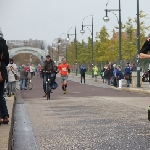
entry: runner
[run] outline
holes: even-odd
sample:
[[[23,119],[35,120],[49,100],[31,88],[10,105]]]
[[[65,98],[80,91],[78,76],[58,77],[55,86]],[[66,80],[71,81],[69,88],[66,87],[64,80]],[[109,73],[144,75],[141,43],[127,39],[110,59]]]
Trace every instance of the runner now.
[[[58,67],[59,72],[61,76],[60,78],[61,80],[62,85],[62,89],[64,92],[65,95],[67,91],[67,85],[68,75],[70,72],[70,68],[68,64],[67,63],[65,58],[62,58],[62,62]]]

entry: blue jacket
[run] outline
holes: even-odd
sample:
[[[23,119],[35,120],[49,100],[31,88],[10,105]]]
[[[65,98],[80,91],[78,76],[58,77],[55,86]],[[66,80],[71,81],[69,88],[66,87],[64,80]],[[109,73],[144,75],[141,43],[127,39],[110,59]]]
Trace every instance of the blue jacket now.
[[[127,74],[131,74],[131,71],[129,66],[126,66],[125,71],[124,73]]]
[[[83,65],[81,66],[80,67],[80,74],[85,74],[85,73],[87,69],[85,68],[87,67]]]
[[[117,76],[119,81],[120,80],[124,78],[123,74],[122,74],[121,70],[117,70],[116,73],[116,78]]]

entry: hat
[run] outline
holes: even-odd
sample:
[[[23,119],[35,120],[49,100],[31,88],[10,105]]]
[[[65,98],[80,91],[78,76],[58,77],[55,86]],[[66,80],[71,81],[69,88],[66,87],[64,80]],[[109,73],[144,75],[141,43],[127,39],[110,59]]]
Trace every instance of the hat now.
[[[47,55],[46,58],[51,58],[51,56],[49,55]]]
[[[129,64],[129,62],[126,63]]]

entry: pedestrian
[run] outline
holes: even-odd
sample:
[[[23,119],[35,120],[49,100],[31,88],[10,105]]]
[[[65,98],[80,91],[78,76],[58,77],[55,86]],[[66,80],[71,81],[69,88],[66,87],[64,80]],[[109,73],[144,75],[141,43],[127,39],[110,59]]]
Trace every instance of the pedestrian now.
[[[94,73],[95,82],[97,82],[98,71],[98,67],[95,65],[92,69]]]
[[[117,65],[115,63],[113,66],[114,70],[113,71],[113,86],[116,87],[117,87],[117,76],[116,78]]]
[[[34,75],[34,65],[32,64],[31,63],[30,68],[31,80]]]
[[[131,73],[130,66],[129,62],[127,62],[124,73],[124,77],[127,82],[127,87],[130,87],[130,83]]]
[[[43,69],[41,65],[40,64],[39,69],[40,78],[42,78],[42,71]]]
[[[62,63],[58,66],[58,70],[59,70],[61,76],[60,77],[62,85],[62,89],[64,92],[65,95],[67,91],[67,84],[68,76],[70,72],[70,68],[68,64],[67,63],[65,58],[62,58]]]
[[[123,74],[121,70],[121,68],[118,64],[116,72],[116,78],[118,81],[118,88],[122,88],[122,79],[124,78]]]
[[[12,58],[10,58],[10,63],[9,63],[7,68],[8,74],[8,97],[11,97],[11,94],[14,95],[16,90],[16,83],[17,77],[16,79],[17,73],[17,67]]]
[[[0,37],[0,63],[1,61],[0,66],[0,126],[3,122],[3,124],[8,124],[9,120],[9,116],[7,107],[5,98],[4,97],[4,84],[5,82],[8,78],[7,70],[6,67],[9,63],[9,59],[8,46],[6,44],[6,40],[3,39],[3,37]]]
[[[85,65],[83,63],[80,67],[80,71],[81,79],[80,83],[82,83],[82,77],[84,81],[84,85],[85,83],[85,73],[87,70]]]
[[[25,66],[23,64],[20,71],[20,90],[25,90],[26,89],[25,86],[26,82],[25,84],[27,77],[27,73],[25,69]]]
[[[112,73],[110,69],[110,65],[107,65],[106,69],[104,73],[104,75],[107,81],[108,81],[108,85],[110,85],[110,81],[111,79]]]
[[[25,69],[27,73],[27,77],[30,71],[30,66],[27,64],[26,63]]]

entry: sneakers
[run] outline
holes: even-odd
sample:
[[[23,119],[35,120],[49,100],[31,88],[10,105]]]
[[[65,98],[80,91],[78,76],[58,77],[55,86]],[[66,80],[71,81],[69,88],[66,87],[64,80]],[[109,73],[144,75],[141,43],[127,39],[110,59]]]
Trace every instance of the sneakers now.
[[[66,88],[64,91],[64,94],[68,93],[67,92]]]

